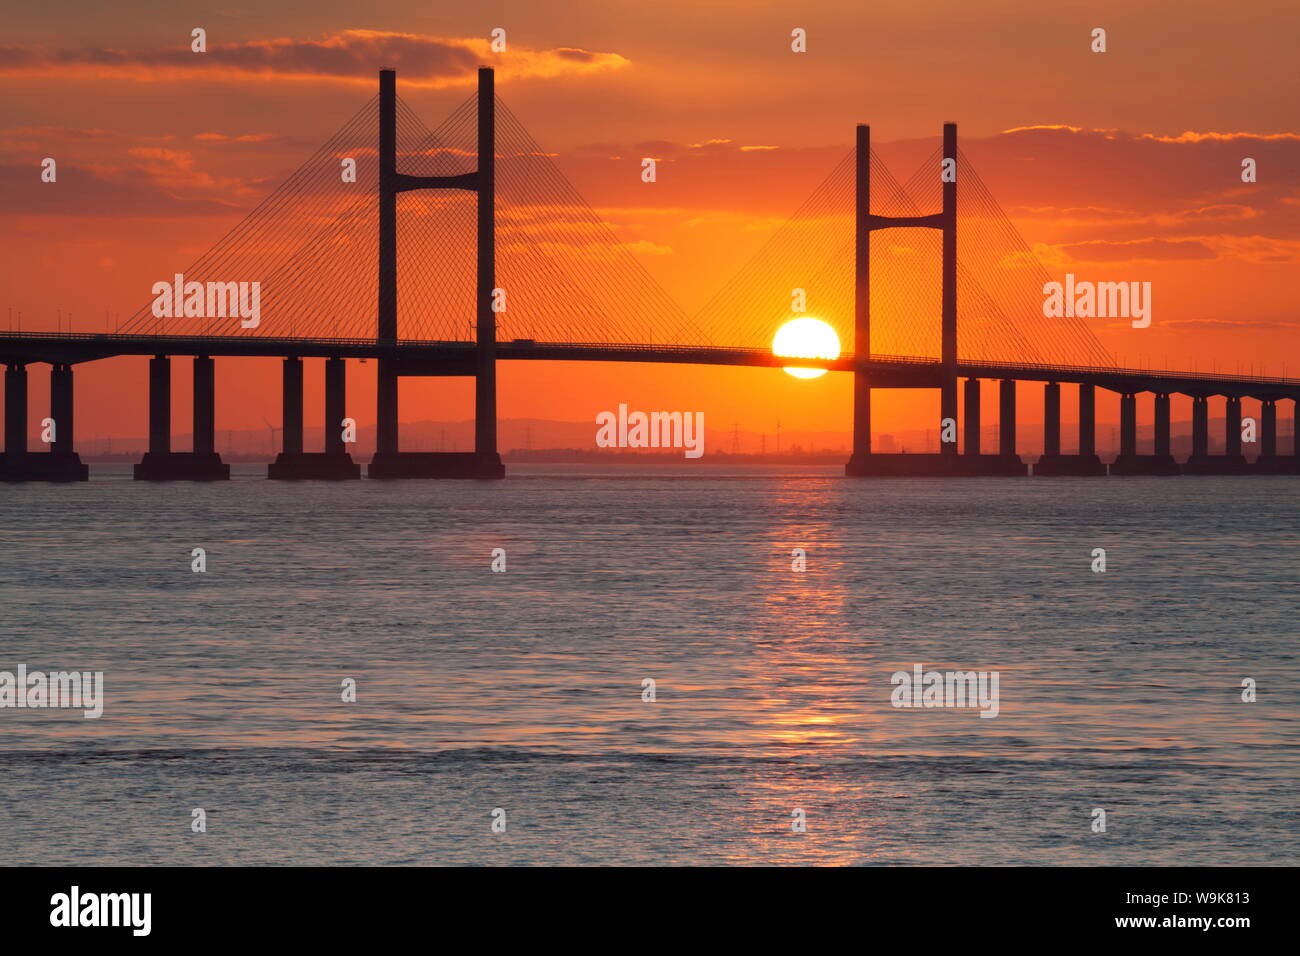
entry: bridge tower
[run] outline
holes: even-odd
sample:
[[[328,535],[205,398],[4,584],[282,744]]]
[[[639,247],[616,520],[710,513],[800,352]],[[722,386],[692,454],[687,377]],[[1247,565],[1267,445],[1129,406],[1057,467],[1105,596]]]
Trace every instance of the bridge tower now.
[[[868,125],[857,125],[855,157],[855,345],[853,451],[845,473],[851,476],[896,475],[1025,475],[1028,470],[1014,453],[1015,417],[1014,382],[1004,381],[1000,397],[1003,436],[999,455],[980,454],[979,380],[969,378],[966,383],[966,453],[958,456],[957,243],[957,124],[944,123],[941,167],[942,211],[918,216],[887,216],[872,214],[870,199],[870,133]],[[934,228],[942,232],[941,307],[941,337],[940,360],[935,377],[924,386],[940,388],[940,435],[950,440],[941,440],[939,454],[878,454],[871,450],[871,388],[904,385],[902,381],[891,381],[887,371],[871,369],[870,334],[870,237],[873,230],[902,227]]]
[[[495,282],[495,105],[493,69],[478,69],[477,118],[478,168],[472,172],[450,176],[412,176],[398,172],[396,149],[396,72],[391,69],[380,70],[379,125],[379,193],[377,343],[390,348],[378,362],[376,454],[366,473],[371,478],[504,478],[504,467],[496,448],[496,321],[492,306]],[[460,189],[477,193],[476,341],[474,351],[463,360],[419,361],[401,358],[398,342],[397,231],[397,194],[414,189]],[[402,375],[471,376],[475,377],[475,451],[464,453],[440,452],[400,452],[398,434],[398,381]]]

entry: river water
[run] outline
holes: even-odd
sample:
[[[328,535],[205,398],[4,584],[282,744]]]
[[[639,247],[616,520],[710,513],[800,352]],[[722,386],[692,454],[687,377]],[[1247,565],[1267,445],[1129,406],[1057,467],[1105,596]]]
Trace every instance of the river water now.
[[[844,480],[835,468],[679,466],[515,466],[505,482],[269,483],[258,466],[236,466],[230,483],[133,483],[125,466],[93,466],[89,484],[0,486],[0,670],[103,672],[104,715],[86,720],[78,709],[0,709],[0,838],[9,864],[416,864],[589,863],[1279,864],[1297,861],[1300,769],[1300,661],[1296,652],[1300,542],[1295,478]],[[998,672],[998,716],[971,707],[893,707],[893,673],[922,669]],[[193,809],[205,810],[207,832],[192,833]],[[206,572],[192,571],[192,549],[205,549]],[[1242,701],[1244,679],[1256,682],[1257,701]],[[491,570],[496,548],[504,549],[505,572]]]

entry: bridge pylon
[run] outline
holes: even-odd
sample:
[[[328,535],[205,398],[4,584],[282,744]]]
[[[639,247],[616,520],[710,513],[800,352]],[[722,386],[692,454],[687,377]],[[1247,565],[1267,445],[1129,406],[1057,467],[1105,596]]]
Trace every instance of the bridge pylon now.
[[[505,473],[496,445],[496,324],[493,306],[495,283],[495,102],[493,69],[478,69],[477,118],[477,170],[456,176],[411,176],[398,172],[396,149],[396,72],[390,69],[380,70],[379,125],[379,194],[377,343],[391,348],[378,362],[376,452],[366,473],[371,478],[503,478]],[[433,365],[402,360],[398,338],[397,231],[397,194],[414,189],[462,189],[477,193],[476,345],[472,364]],[[402,375],[472,375],[475,379],[475,448],[473,452],[403,452],[399,450],[398,380]]]
[[[1014,453],[1015,406],[1013,381],[1008,399],[1004,384],[1000,403],[1003,430],[1012,436],[1011,445],[1001,444],[999,454],[981,455],[979,436],[979,379],[967,379],[966,427],[967,445],[964,454],[958,455],[957,185],[958,152],[956,123],[944,123],[941,166],[942,208],[938,213],[913,216],[885,216],[872,214],[870,199],[870,133],[868,125],[857,125],[855,157],[855,351],[859,366],[854,370],[853,453],[844,470],[850,476],[1027,475],[1028,469]],[[939,453],[883,454],[871,451],[871,394],[872,384],[870,324],[870,238],[872,230],[899,227],[935,228],[942,232],[941,346],[938,373],[926,386],[940,389]]]

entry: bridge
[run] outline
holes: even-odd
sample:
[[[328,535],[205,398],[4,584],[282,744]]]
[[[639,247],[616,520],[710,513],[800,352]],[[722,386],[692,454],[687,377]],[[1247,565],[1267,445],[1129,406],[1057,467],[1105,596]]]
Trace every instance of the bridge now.
[[[5,367],[5,428],[0,480],[86,480],[74,443],[73,370],[77,364],[126,355],[149,356],[149,447],[134,476],[146,480],[210,480],[230,477],[215,448],[215,357],[275,356],[283,359],[283,447],[267,476],[278,479],[350,479],[362,474],[343,441],[347,360],[377,361],[376,451],[366,474],[373,478],[500,478],[505,474],[496,441],[496,370],[498,361],[567,361],[822,368],[854,375],[852,452],[847,476],[1027,475],[1030,467],[1016,449],[1017,386],[1043,382],[1044,447],[1032,467],[1034,475],[1300,474],[1300,442],[1285,456],[1278,448],[1277,402],[1300,403],[1300,381],[1286,378],[1120,368],[1081,320],[1042,317],[1043,270],[958,148],[955,124],[945,124],[942,146],[902,185],[871,150],[869,127],[858,125],[853,149],[792,218],[696,317],[686,316],[653,281],[495,95],[492,69],[483,68],[476,93],[432,131],[397,97],[395,71],[381,70],[379,93],[289,179],[176,280],[176,316],[145,305],[115,333],[10,331],[0,334],[0,361]],[[400,450],[397,384],[403,376],[465,376],[475,380],[475,447],[473,452],[418,453]],[[938,389],[940,452],[890,455],[871,448],[871,396],[877,388]],[[777,357],[768,343],[793,289],[855,349],[833,358]],[[204,310],[204,285],[264,276],[265,324]],[[179,355],[194,358],[193,449],[171,449],[171,361]],[[303,359],[325,359],[325,448],[315,453],[303,448]],[[27,366],[51,364],[50,413],[56,428],[48,451],[29,450]],[[1096,454],[1096,389],[1120,394],[1120,453],[1108,466]],[[1192,452],[1181,464],[1171,455],[1170,396],[1192,399]],[[998,448],[981,446],[981,381],[998,381]],[[1242,453],[1242,398],[1260,401],[1259,456],[1249,463]],[[1062,453],[1061,385],[1076,387],[1077,451]],[[1154,439],[1149,450],[1138,448],[1137,395],[1153,394]],[[1224,401],[1224,453],[1210,454],[1209,402]],[[873,259],[872,237],[887,232]],[[910,231],[903,247],[892,230]]]

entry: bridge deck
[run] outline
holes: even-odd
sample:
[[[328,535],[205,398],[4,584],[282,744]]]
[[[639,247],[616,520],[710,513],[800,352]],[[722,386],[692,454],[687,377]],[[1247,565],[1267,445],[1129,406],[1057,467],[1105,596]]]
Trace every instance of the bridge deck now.
[[[92,333],[0,332],[0,362],[55,362],[72,364],[125,355],[287,356],[392,359],[401,362],[401,375],[473,375],[474,342],[403,340],[386,343],[371,339]],[[882,388],[939,387],[944,369],[935,357],[873,355],[866,359],[850,354],[833,360],[780,358],[766,349],[607,343],[562,343],[517,341],[499,341],[495,352],[499,360],[621,362],[779,368],[794,364],[837,371],[869,370]],[[1300,379],[1208,373],[976,361],[961,361],[955,371],[959,377],[1090,384],[1117,392],[1155,392],[1300,400]]]

